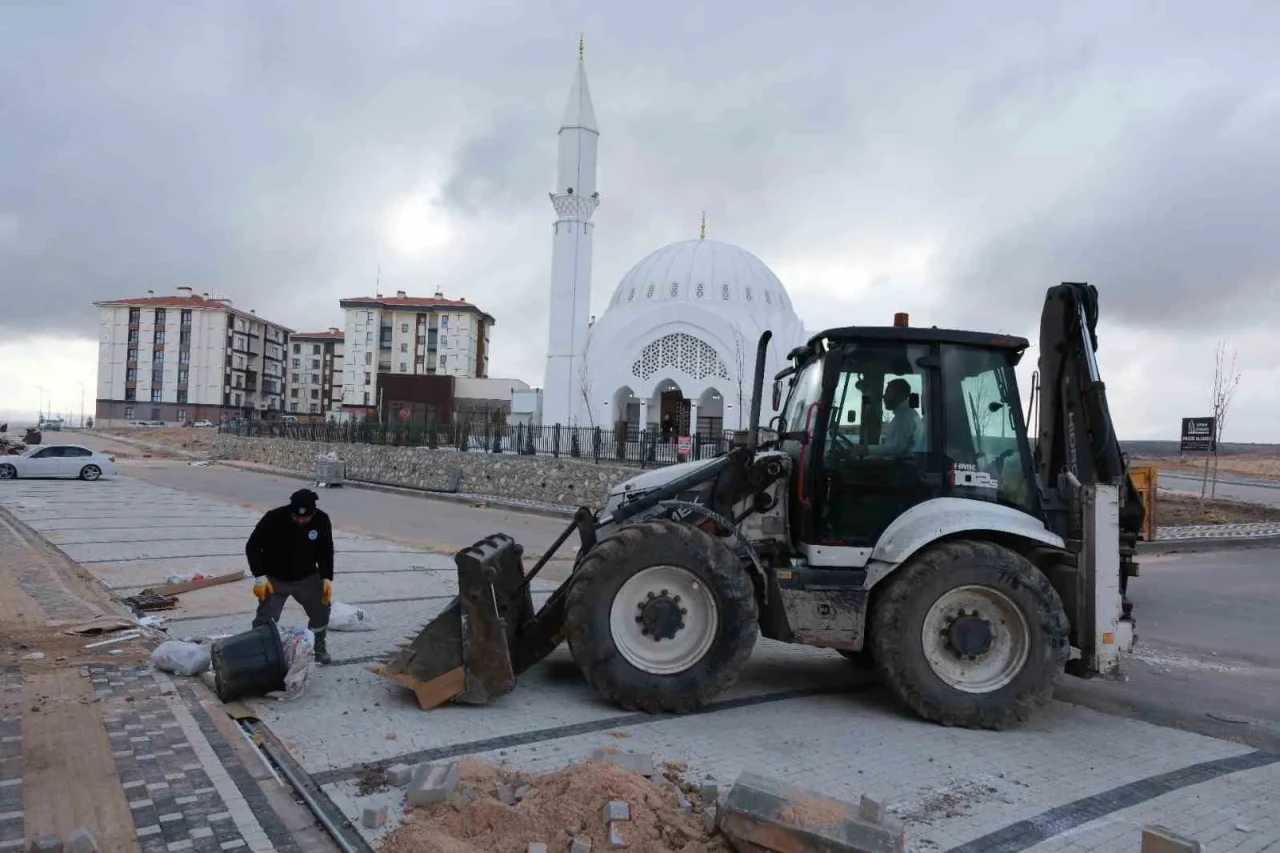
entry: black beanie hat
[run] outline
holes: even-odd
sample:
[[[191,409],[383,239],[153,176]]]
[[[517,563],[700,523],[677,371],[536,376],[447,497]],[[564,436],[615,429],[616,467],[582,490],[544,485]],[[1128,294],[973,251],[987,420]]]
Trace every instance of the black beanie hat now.
[[[290,506],[292,514],[305,517],[311,515],[315,512],[318,499],[318,495],[315,492],[308,489],[300,489],[291,495],[290,500]]]

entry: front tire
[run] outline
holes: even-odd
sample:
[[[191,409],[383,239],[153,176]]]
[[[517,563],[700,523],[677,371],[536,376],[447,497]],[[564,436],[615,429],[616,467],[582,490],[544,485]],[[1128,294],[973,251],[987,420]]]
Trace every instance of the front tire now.
[[[80,479],[87,481],[95,481],[101,478],[101,469],[95,465],[85,465],[82,469],[79,475]]]
[[[902,701],[921,717],[944,724],[975,728],[1002,729],[1027,720],[1036,708],[1048,704],[1069,656],[1069,624],[1059,596],[1042,573],[1020,554],[989,542],[958,539],[930,547],[897,570],[878,599],[873,617],[874,656],[883,678]]]
[[[570,649],[588,684],[608,700],[629,709],[650,712],[691,713],[733,684],[752,652],[758,631],[758,612],[753,584],[737,557],[722,540],[692,526],[666,519],[627,525],[600,543],[585,557],[575,573],[567,602],[567,637]]]
[[[0,480],[8,480],[17,479],[17,472],[16,467],[11,464],[5,463],[7,464],[0,464]]]

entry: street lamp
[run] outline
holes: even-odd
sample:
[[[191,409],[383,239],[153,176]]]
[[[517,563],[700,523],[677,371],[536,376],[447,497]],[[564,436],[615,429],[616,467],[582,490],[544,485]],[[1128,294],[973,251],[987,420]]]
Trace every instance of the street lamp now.
[[[83,382],[78,382],[81,392],[80,405],[80,411],[79,426],[81,430],[85,427],[84,412],[85,386]]]

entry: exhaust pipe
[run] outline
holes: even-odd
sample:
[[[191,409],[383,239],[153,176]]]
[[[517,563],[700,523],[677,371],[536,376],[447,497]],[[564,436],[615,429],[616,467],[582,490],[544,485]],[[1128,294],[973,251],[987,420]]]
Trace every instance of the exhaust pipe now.
[[[762,404],[762,399],[765,370],[765,364],[768,343],[772,336],[771,330],[766,330],[762,333],[757,346],[755,368],[752,387],[752,398],[749,422],[749,433],[747,439],[747,450],[754,453],[757,448]]]

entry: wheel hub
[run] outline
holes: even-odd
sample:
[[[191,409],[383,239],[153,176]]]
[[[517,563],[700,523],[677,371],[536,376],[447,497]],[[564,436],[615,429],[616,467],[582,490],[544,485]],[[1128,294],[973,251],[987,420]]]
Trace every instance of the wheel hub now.
[[[949,648],[961,659],[975,660],[989,651],[994,641],[994,633],[991,623],[982,617],[976,609],[971,614],[961,609],[951,621],[945,631]]]
[[[685,627],[684,617],[688,611],[681,606],[681,596],[677,595],[672,596],[667,589],[663,589],[658,593],[648,592],[646,599],[637,605],[639,613],[636,617],[636,622],[642,625],[641,633],[657,641],[674,638],[679,631]]]

